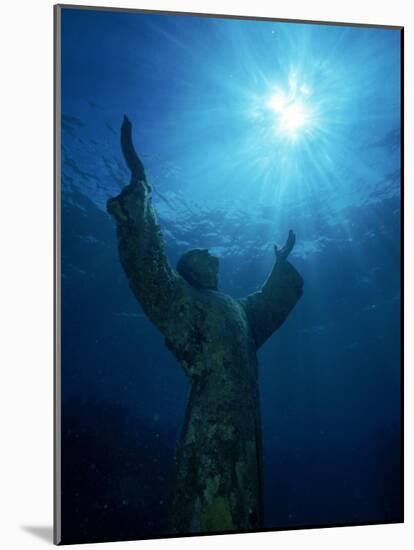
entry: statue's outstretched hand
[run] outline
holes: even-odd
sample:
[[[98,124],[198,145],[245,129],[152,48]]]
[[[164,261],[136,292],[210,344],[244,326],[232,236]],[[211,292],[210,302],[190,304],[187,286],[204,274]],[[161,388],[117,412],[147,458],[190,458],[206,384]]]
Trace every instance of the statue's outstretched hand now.
[[[120,222],[125,223],[129,216],[130,221],[138,212],[140,219],[141,213],[140,207],[136,212],[134,201],[130,202],[131,194],[134,194],[136,200],[150,200],[150,196],[151,186],[147,183],[143,165],[134,147],[132,136],[132,126],[131,122],[125,114],[121,129],[121,147],[127,165],[131,173],[131,177],[130,184],[125,187],[118,196],[110,198],[107,202],[107,211]],[[128,207],[130,210],[128,216],[125,214]],[[132,210],[129,208],[133,206]]]
[[[121,145],[124,157],[133,179],[141,181],[146,181],[144,167],[135,150],[132,139],[132,125],[130,121],[125,114],[124,117],[121,129]]]
[[[295,233],[291,230],[289,230],[288,238],[287,239],[285,244],[283,248],[279,249],[275,244],[274,247],[277,260],[278,261],[286,261],[295,244],[296,238]]]

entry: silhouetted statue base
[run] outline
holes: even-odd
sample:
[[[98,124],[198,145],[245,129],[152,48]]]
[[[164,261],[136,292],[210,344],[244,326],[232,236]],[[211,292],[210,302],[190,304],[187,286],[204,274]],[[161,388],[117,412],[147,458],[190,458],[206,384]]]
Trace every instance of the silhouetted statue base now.
[[[191,391],[181,438],[176,455],[176,479],[170,529],[177,534],[253,530],[262,528],[262,452],[256,351],[285,320],[302,293],[303,280],[287,259],[296,241],[292,231],[284,248],[276,251],[276,260],[273,270],[261,290],[238,301],[217,291],[218,259],[210,255],[207,250],[194,250],[185,254],[178,263],[177,272],[171,268],[165,254],[163,239],[152,207],[151,188],[147,182],[142,164],[133,148],[131,124],[125,116],[121,132],[122,149],[131,174],[131,180],[118,197],[108,200],[108,212],[116,219],[120,259],[132,290],[147,315],[164,335],[167,346],[179,361],[191,384]]]

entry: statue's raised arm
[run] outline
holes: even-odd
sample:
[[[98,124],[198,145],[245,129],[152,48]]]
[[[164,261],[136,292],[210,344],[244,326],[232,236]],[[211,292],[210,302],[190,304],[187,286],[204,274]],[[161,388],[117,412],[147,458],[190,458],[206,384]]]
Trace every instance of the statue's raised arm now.
[[[276,261],[271,273],[261,289],[241,300],[246,312],[253,334],[257,349],[282,325],[302,294],[303,279],[293,266],[286,260],[294,246],[296,238],[293,231],[289,231],[289,235],[284,247],[280,250],[275,246]]]
[[[132,124],[125,115],[121,130],[121,145],[124,157],[131,174],[130,182],[117,197],[109,199],[107,205],[108,212],[115,218],[117,225],[118,248],[121,262],[129,281],[130,287],[147,315],[156,326],[166,335],[171,324],[172,307],[177,298],[184,292],[184,282],[181,278],[170,266],[165,252],[163,239],[152,204],[151,193],[151,188],[147,181],[143,165],[135,150],[132,139]]]

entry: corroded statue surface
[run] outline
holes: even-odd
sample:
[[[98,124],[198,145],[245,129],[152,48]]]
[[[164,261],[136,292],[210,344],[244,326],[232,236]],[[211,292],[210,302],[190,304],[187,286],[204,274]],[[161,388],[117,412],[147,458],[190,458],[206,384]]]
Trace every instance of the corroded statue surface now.
[[[134,294],[148,317],[164,335],[166,344],[181,365],[192,387],[180,442],[177,451],[176,479],[170,531],[177,533],[254,530],[262,527],[262,454],[256,350],[281,326],[302,294],[303,279],[287,259],[296,241],[292,230],[284,247],[279,250],[275,247],[276,257],[272,272],[260,290],[242,299],[235,299],[218,291],[219,260],[204,249],[191,250],[182,256],[175,271],[170,265],[165,253],[163,238],[152,206],[151,191],[141,162],[134,149],[131,122],[125,116],[121,131],[122,150],[131,174],[131,181],[118,196],[108,201],[108,211],[116,221],[120,259]]]

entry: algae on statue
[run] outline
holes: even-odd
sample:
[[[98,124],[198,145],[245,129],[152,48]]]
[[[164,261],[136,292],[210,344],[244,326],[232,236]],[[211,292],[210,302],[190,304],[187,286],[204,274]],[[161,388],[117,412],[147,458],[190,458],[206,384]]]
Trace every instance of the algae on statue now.
[[[133,146],[131,123],[125,115],[121,130],[121,147],[131,174],[131,181],[118,196],[107,201],[108,212],[116,219],[119,256],[132,290],[147,316],[165,336],[165,343],[180,363],[192,386],[181,437],[176,454],[176,476],[170,530],[176,534],[254,530],[262,527],[262,450],[256,351],[280,327],[302,294],[303,280],[287,259],[295,243],[295,235],[290,231],[285,247],[279,250],[275,247],[276,261],[271,273],[260,290],[242,299],[236,299],[217,291],[219,260],[204,249],[191,250],[180,258],[176,271],[172,269],[166,256],[163,239],[152,204],[151,191],[141,162]]]

